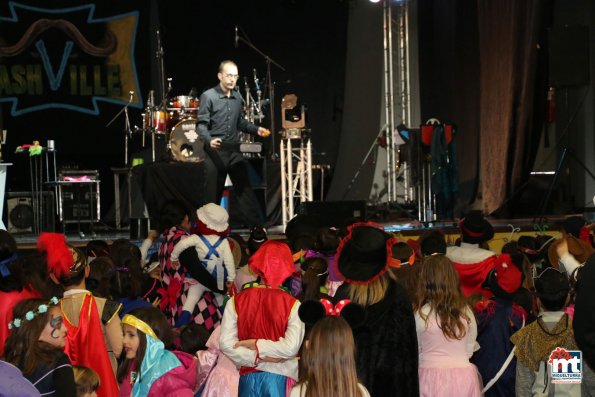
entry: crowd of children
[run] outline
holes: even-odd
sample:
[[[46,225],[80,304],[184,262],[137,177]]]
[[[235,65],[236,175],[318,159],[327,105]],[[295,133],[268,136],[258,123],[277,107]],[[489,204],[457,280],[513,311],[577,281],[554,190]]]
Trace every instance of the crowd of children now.
[[[162,209],[159,233],[153,232],[139,247],[128,240],[90,242],[85,250],[72,247],[61,233],[41,233],[35,254],[19,254],[13,236],[0,229],[0,373],[12,374],[9,381],[0,381],[0,395],[35,395],[60,397],[279,396],[299,397],[470,396],[595,396],[595,259],[590,225],[573,218],[566,222],[560,239],[526,237],[507,243],[500,254],[489,249],[487,242],[495,236],[492,226],[478,213],[472,212],[460,221],[461,241],[449,246],[443,233],[432,229],[416,240],[402,240],[372,223],[356,223],[344,229],[314,227],[312,220],[298,215],[287,227],[287,240],[269,240],[265,229],[255,228],[247,242],[230,231],[226,209],[210,203],[191,213],[178,201],[167,202]],[[581,378],[579,382],[562,382],[555,376],[563,370]]]

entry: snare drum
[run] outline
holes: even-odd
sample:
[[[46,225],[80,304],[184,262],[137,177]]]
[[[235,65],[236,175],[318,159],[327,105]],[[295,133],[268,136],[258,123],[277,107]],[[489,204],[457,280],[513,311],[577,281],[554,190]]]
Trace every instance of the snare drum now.
[[[204,141],[201,139],[196,130],[196,126],[197,120],[193,118],[187,118],[177,123],[172,129],[170,137],[170,148],[171,154],[174,160],[182,162],[202,162],[206,157],[204,146]]]

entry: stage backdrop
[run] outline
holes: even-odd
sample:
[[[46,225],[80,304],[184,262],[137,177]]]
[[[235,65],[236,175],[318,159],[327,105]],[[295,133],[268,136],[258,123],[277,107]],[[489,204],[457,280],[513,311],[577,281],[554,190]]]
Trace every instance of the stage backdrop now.
[[[8,130],[7,143],[2,148],[3,159],[15,163],[8,173],[7,189],[17,191],[30,191],[28,160],[23,156],[14,154],[15,147],[38,140],[44,147],[49,139],[56,141],[58,165],[100,170],[102,214],[113,204],[113,178],[110,168],[124,166],[124,118],[122,114],[109,126],[105,126],[130,101],[129,91],[135,91],[129,109],[131,126],[142,126],[141,114],[150,90],[154,90],[159,101],[159,92],[156,31],[160,30],[164,50],[165,76],[172,77],[172,96],[187,95],[193,87],[198,92],[217,84],[217,66],[222,59],[234,59],[239,65],[242,86],[245,77],[254,91],[254,70],[262,83],[266,72],[266,59],[243,41],[234,47],[235,25],[246,40],[284,67],[285,72],[273,65],[272,73],[277,95],[273,108],[277,113],[277,130],[281,127],[279,106],[282,95],[294,92],[308,108],[308,124],[312,131],[316,162],[334,165],[341,124],[348,1],[283,0],[277,1],[178,1],[138,0],[112,1],[19,0],[0,3],[0,128]],[[138,133],[132,137],[131,150],[138,150],[142,142]]]

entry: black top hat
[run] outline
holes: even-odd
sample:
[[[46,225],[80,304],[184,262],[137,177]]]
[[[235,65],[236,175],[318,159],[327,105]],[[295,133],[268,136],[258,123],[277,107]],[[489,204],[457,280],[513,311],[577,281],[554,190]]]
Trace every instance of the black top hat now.
[[[347,282],[354,284],[367,284],[377,279],[387,270],[391,263],[392,255],[392,246],[397,241],[381,229],[370,224],[357,223],[349,227],[349,233],[341,242],[337,250],[336,261],[338,270],[344,277]]]
[[[485,219],[480,211],[475,210],[466,215],[460,222],[459,225],[462,235],[462,241],[467,243],[476,244],[491,240],[494,235],[494,231],[492,225]]]

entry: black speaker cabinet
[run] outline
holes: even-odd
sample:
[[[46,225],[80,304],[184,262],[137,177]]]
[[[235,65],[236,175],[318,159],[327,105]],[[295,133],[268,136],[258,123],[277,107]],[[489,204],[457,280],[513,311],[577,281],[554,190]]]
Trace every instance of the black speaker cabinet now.
[[[100,216],[100,205],[99,200],[100,196],[99,185],[99,181],[84,182],[86,183],[74,182],[59,182],[58,186],[59,206],[59,212],[61,223],[93,223],[98,221]]]
[[[315,201],[302,203],[298,208],[297,214],[310,216],[314,219],[318,226],[337,227],[344,227],[353,223],[366,220],[366,202],[363,200],[356,200],[352,201]]]
[[[267,207],[267,188],[266,165],[266,160],[263,156],[259,158],[247,158],[248,166],[247,168],[250,184],[255,194],[264,218],[266,221]],[[242,224],[241,213],[238,203],[238,198],[232,186],[227,189],[229,196],[229,205],[230,225],[235,228],[248,227],[255,226]]]
[[[33,233],[34,218],[33,199],[31,192],[6,192],[6,203],[7,231],[12,234],[23,233]],[[43,204],[41,210],[41,225],[42,231],[55,231],[55,211],[54,194],[50,191],[43,191]]]

